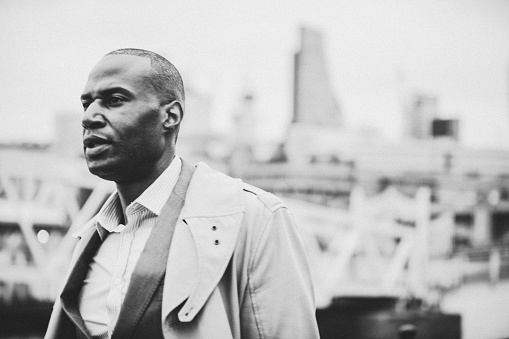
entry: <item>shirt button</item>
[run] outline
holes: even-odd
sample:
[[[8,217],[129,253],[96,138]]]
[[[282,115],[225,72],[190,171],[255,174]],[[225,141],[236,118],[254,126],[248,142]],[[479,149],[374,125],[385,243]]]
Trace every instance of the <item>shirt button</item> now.
[[[118,278],[114,280],[114,284],[117,285],[121,285],[122,281],[122,279]]]
[[[133,236],[131,235],[133,234],[128,233],[130,234],[125,234],[124,239],[127,241],[131,241]]]

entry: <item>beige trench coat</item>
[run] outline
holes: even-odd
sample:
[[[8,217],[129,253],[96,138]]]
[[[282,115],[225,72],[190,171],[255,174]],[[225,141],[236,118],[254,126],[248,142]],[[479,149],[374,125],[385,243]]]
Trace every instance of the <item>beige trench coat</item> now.
[[[210,339],[248,338],[307,339],[318,338],[312,283],[304,247],[292,215],[281,201],[275,196],[211,169],[201,162],[197,167],[189,185],[184,205],[175,229],[166,269],[165,286],[172,286],[164,289],[161,314],[164,338],[169,339],[197,338]],[[65,315],[57,299],[54,307],[45,339],[58,339],[59,325]],[[80,239],[73,254],[74,262],[84,248],[84,240],[95,230],[95,221],[91,220],[77,235]],[[179,307],[178,316],[171,317],[169,313]]]

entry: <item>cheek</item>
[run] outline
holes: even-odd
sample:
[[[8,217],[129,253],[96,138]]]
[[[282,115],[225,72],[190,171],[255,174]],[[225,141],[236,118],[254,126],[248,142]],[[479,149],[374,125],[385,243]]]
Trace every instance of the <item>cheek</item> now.
[[[143,157],[151,158],[159,155],[164,146],[164,135],[158,125],[153,123],[153,121],[146,121],[143,123],[138,125],[139,127],[132,129],[126,130],[126,134],[124,136],[124,141],[131,153],[136,153],[140,156]]]
[[[159,116],[158,111],[152,110],[137,114],[131,112],[140,112],[134,108],[130,113],[125,114],[118,119],[115,130],[121,139],[125,141],[146,140],[156,140],[162,135],[162,121]]]
[[[151,109],[137,116],[136,124],[142,128],[153,132],[154,133],[160,133],[162,126],[164,120],[159,110],[155,109]]]

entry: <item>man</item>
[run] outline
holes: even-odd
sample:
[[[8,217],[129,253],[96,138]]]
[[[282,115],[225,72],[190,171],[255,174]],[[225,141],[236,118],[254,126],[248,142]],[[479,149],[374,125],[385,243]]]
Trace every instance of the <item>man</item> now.
[[[134,49],[121,49],[110,53],[101,59],[91,72],[81,98],[84,109],[83,122],[83,140],[85,157],[91,173],[116,183],[117,190],[106,202],[98,214],[75,235],[79,239],[74,252],[68,277],[60,297],[56,301],[45,338],[219,338],[318,338],[311,279],[304,250],[292,217],[283,203],[275,196],[213,170],[203,163],[193,167],[175,155],[175,146],[184,111],[184,90],[181,78],[175,67],[165,59],[152,52]]]

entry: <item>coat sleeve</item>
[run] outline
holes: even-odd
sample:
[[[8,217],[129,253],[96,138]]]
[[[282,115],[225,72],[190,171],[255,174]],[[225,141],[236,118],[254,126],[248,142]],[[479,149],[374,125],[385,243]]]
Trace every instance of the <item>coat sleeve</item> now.
[[[305,249],[293,217],[285,206],[281,203],[272,209],[257,238],[248,269],[248,294],[242,307],[241,317],[242,327],[242,338],[271,338],[278,339],[293,338],[311,339],[319,337],[315,314],[314,295],[311,276]],[[280,200],[271,195],[275,199]]]

